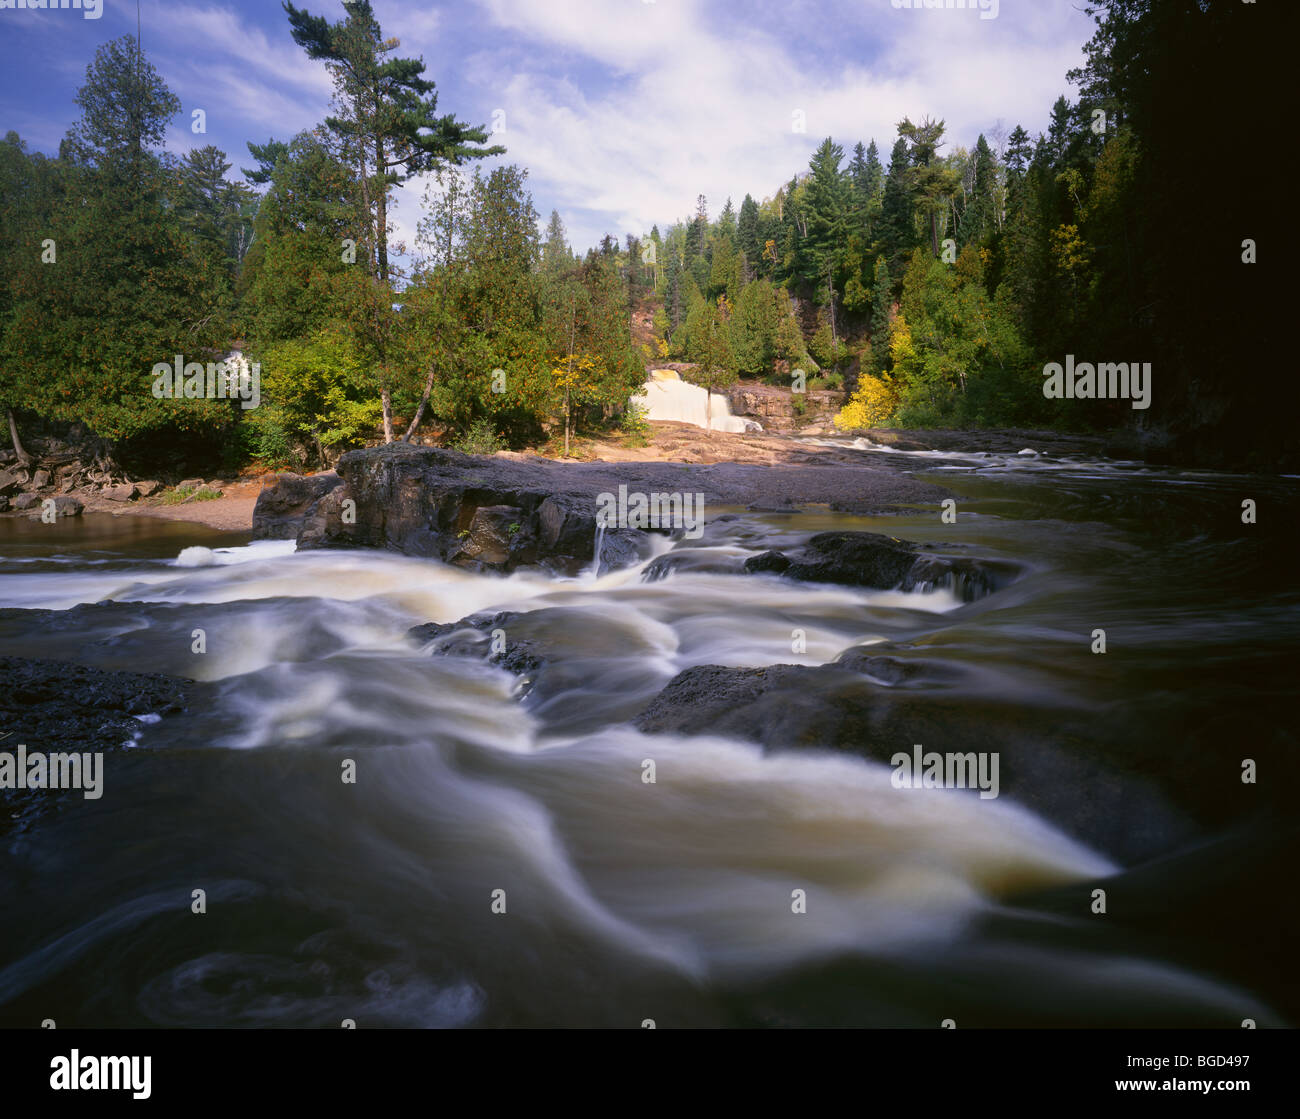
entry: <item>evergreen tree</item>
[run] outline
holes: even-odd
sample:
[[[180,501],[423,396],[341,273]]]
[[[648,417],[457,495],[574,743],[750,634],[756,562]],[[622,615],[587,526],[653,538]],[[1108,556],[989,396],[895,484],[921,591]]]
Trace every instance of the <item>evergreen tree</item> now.
[[[737,246],[744,255],[750,279],[760,271],[763,251],[763,245],[760,238],[760,227],[759,206],[747,192],[740,208],[737,226]]]
[[[502,146],[483,147],[487,140],[486,129],[465,124],[448,113],[438,117],[435,84],[423,76],[426,67],[421,59],[387,57],[398,45],[397,39],[385,39],[368,0],[344,0],[345,20],[333,24],[285,1],[292,37],[312,59],[325,60],[334,78],[339,115],[325,119],[350,164],[356,167],[362,196],[370,277],[380,289],[367,298],[377,316],[364,327],[372,334],[367,344],[376,357],[383,409],[385,442],[392,442],[392,377],[381,341],[389,331],[393,297],[388,250],[388,204],[392,187],[446,163],[459,164],[503,152]]]
[[[542,249],[542,267],[545,272],[558,273],[573,266],[573,255],[568,243],[566,231],[558,211],[553,209],[548,224],[544,243]]]
[[[970,199],[963,214],[960,233],[963,244],[983,240],[993,235],[999,227],[1001,217],[996,198],[998,168],[994,155],[982,133],[978,139],[972,161],[972,186]]]
[[[734,241],[736,234],[736,213],[733,206],[732,199],[728,197],[717,222],[716,231],[718,235]]]
[[[214,312],[213,272],[193,236],[187,234],[173,199],[175,179],[157,150],[179,103],[130,35],[99,47],[76,99],[82,113],[62,150],[68,158],[66,189],[53,202],[41,240],[53,241],[58,263],[43,263],[41,241],[5,263],[13,291],[12,316],[5,338],[5,381],[6,403],[54,419],[81,422],[111,441],[165,428],[201,430],[232,422],[231,407],[226,401],[158,399],[152,393],[152,368],[179,353],[205,361],[229,341],[230,323]]]
[[[918,125],[906,118],[898,125],[899,137],[907,142],[909,158],[908,188],[913,204],[928,221],[932,254],[937,257],[939,253],[938,220],[948,198],[958,187],[958,177],[937,158],[945,127],[944,121],[934,121],[927,117]]]
[[[907,141],[900,135],[893,148],[889,169],[883,192],[881,218],[881,240],[891,272],[901,269],[904,258],[917,243],[912,214],[912,205],[909,186],[910,158]]]

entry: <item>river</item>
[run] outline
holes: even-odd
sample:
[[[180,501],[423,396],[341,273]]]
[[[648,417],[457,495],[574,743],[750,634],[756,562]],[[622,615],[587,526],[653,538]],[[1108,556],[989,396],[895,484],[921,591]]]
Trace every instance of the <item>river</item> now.
[[[1291,1024],[1300,1007],[1290,941],[1299,925],[1294,897],[1295,692],[1300,605],[1294,569],[1297,481],[1045,456],[899,452],[834,440],[957,493],[955,524],[929,508],[870,518],[815,509],[789,514],[711,508],[702,547],[732,560],[830,528],[866,529],[1017,562],[1024,572],[1011,586],[968,604],[944,590],[908,594],[685,570],[647,583],[643,565],[598,576],[482,575],[388,552],[315,551],[142,518],[0,519],[0,655],[192,677],[203,687],[190,711],[153,721],[106,759],[104,796],[71,799],[32,828],[0,830],[0,1023],[112,1026],[599,1026],[1218,1026]],[[628,721],[681,670],[694,666],[823,665],[862,645],[917,667],[917,687],[874,681],[934,730],[927,747],[1007,749],[1002,767],[1035,797],[895,787],[888,764],[846,751],[765,748],[730,736],[641,733]],[[558,653],[525,681],[479,658],[437,655],[405,635],[410,626],[505,610],[539,612]],[[1254,785],[1239,778],[1246,758],[1260,767]],[[1244,499],[1257,502],[1257,524],[1242,523]]]

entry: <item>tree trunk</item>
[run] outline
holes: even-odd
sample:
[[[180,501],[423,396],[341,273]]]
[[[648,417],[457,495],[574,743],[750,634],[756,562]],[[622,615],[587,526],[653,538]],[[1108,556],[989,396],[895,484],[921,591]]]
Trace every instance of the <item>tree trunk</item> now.
[[[383,415],[384,444],[393,443],[392,405],[390,388],[385,384],[381,389],[381,396]]]
[[[571,413],[570,396],[571,386],[573,351],[576,328],[576,296],[571,309],[571,326],[568,359],[568,372],[565,391],[565,441],[564,452],[566,459],[569,455],[570,447]]]
[[[431,362],[424,389],[413,418],[401,441],[409,443],[420,423],[425,409],[431,396],[431,391],[435,378],[436,366]]]
[[[9,429],[12,445],[19,462],[25,466],[30,466],[36,459],[25,450],[21,443],[14,415],[11,407],[7,412]]]
[[[376,202],[378,220],[376,233],[377,237],[378,265],[380,279],[387,283],[389,276],[389,266],[387,249],[386,206],[387,183],[384,179],[385,170],[383,140],[379,138],[376,144],[376,174],[379,181],[379,189]]]

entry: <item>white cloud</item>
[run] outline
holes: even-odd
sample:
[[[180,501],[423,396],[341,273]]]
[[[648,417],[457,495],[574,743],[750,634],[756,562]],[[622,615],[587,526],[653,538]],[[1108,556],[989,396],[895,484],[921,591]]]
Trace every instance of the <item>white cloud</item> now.
[[[490,68],[507,115],[509,158],[530,168],[535,191],[559,207],[579,248],[594,242],[602,232],[640,232],[691,212],[697,194],[705,193],[715,213],[726,198],[768,194],[805,164],[819,140],[831,134],[846,147],[875,137],[887,158],[899,119],[929,114],[947,119],[950,144],[967,146],[999,121],[1042,127],[1055,97],[1066,90],[1065,71],[1077,63],[1092,23],[1075,10],[1043,11],[1044,5],[1003,3],[999,20],[981,21],[975,12],[893,10],[885,0],[835,9],[773,7],[764,14],[734,8],[726,28],[696,0],[579,0],[542,4],[532,0],[478,0],[497,28],[531,42],[533,50],[514,53],[515,73],[502,82],[496,53]],[[847,44],[827,54],[798,51],[787,41],[805,30]],[[471,81],[483,85],[485,60],[470,61]],[[790,130],[795,109],[806,114],[806,134]],[[855,46],[867,60],[847,56]]]
[[[246,127],[253,126],[282,138],[315,125],[325,114],[334,85],[323,62],[309,60],[290,36],[286,19],[282,37],[272,38],[230,8],[167,5],[155,7],[150,16],[149,37],[164,40],[164,49],[145,47],[164,78],[184,101],[186,119],[193,108],[205,109],[212,129],[219,114]],[[260,142],[264,137],[255,135],[248,137]]]

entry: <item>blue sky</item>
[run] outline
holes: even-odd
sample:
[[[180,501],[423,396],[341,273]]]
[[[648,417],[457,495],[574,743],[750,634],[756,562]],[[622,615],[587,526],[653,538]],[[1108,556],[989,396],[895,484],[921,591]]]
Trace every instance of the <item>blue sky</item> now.
[[[505,130],[493,138],[509,149],[503,160],[528,167],[530,187],[542,218],[558,208],[576,248],[584,250],[604,234],[640,233],[691,213],[701,192],[715,215],[729,194],[738,206],[747,190],[761,200],[805,165],[820,140],[830,134],[847,149],[876,137],[886,160],[899,119],[929,115],[947,119],[949,143],[971,147],[981,130],[992,138],[1022,122],[1033,134],[1045,128],[1052,101],[1069,90],[1064,73],[1079,63],[1093,24],[1070,0],[998,0],[996,18],[983,20],[977,10],[901,10],[887,0],[462,0],[454,4],[407,0],[373,0],[384,33],[401,39],[401,55],[422,56],[439,91],[439,111]],[[245,142],[289,137],[327,115],[332,85],[323,64],[309,61],[289,36],[287,20],[276,0],[140,0],[145,51],[184,105],[167,141],[177,153],[213,142],[237,167],[251,164]],[[77,113],[73,99],[98,44],[136,29],[136,0],[103,0],[100,19],[75,10],[0,10],[0,130],[16,129],[31,147],[52,152]],[[397,235],[411,241],[423,186],[416,182],[398,192]],[[339,0],[307,0],[307,9],[335,20],[343,14]],[[191,132],[192,109],[206,112],[206,135]]]

